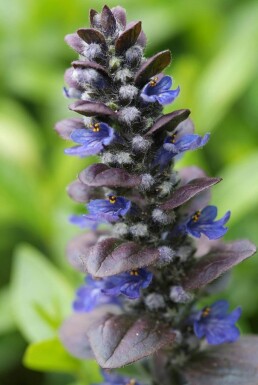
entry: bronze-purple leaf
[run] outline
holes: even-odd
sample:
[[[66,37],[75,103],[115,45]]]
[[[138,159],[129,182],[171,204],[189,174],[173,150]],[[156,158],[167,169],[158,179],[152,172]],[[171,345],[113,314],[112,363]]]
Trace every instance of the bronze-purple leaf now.
[[[70,136],[73,130],[77,129],[81,129],[85,128],[85,126],[82,119],[76,118],[68,118],[70,119],[65,119],[60,121],[56,123],[55,128],[55,130],[63,139],[70,140]]]
[[[94,164],[90,166],[84,170],[79,174],[79,178],[81,182],[86,184],[90,186],[99,187],[101,186],[106,187],[123,187],[127,188],[136,187],[140,185],[141,181],[141,176],[129,174],[126,170],[118,168],[112,168],[104,164]]]
[[[143,86],[144,85],[148,82],[150,78],[160,73],[165,68],[170,64],[171,58],[171,54],[169,50],[165,50],[165,51],[160,52],[150,58],[142,65],[138,71],[135,76],[135,84],[139,86]]]
[[[98,16],[99,15],[97,11],[93,9],[90,9],[89,14],[90,22],[90,26],[93,28],[98,27],[97,23],[96,22],[96,16]]]
[[[110,9],[107,5],[105,5],[102,10],[101,17],[101,26],[105,33],[109,35],[113,35],[116,29],[116,20],[111,10]]]
[[[200,258],[186,274],[186,276],[183,281],[183,286],[187,291],[192,290],[200,288],[205,286],[233,267],[252,255],[256,252],[256,248],[254,244],[247,240],[240,240],[225,244],[221,244],[214,246],[208,254]]]
[[[78,34],[80,38],[88,44],[94,43],[104,46],[102,47],[106,47],[106,43],[104,35],[102,33],[95,29],[89,28],[82,28],[78,30],[77,29],[77,34]]]
[[[95,102],[90,102],[81,100],[71,104],[69,107],[69,109],[78,113],[89,117],[94,116],[101,116],[113,118],[116,118],[116,112],[111,109],[103,103]]]
[[[111,10],[117,21],[125,28],[126,26],[126,13],[125,9],[120,6],[117,6],[111,9]]]
[[[77,270],[83,272],[87,271],[86,270],[86,265],[85,256],[87,256],[92,246],[96,244],[99,236],[100,234],[96,232],[89,231],[89,232],[82,234],[76,237],[69,241],[67,247],[66,252],[69,263]]]
[[[177,110],[165,115],[164,115],[157,119],[153,126],[151,128],[145,135],[146,136],[153,134],[155,134],[161,130],[167,130],[171,131],[175,129],[178,125],[180,123],[186,119],[187,119],[190,114],[190,110],[188,109],[180,109],[182,110]]]
[[[115,45],[115,49],[117,54],[121,54],[136,43],[141,31],[141,22],[139,21],[137,22],[132,23],[132,25],[123,32],[121,34],[116,41]]]
[[[107,314],[95,322],[88,330],[87,334],[93,351],[100,366],[107,369],[117,368],[129,364],[154,353],[163,347],[172,344],[175,338],[175,333],[166,325],[147,316],[138,318],[128,315],[117,315]]]
[[[80,37],[75,33],[71,34],[69,34],[65,36],[65,42],[72,48],[76,51],[81,54],[83,54],[84,48],[84,44]]]
[[[213,178],[205,177],[203,178],[198,178],[191,181],[187,184],[176,189],[168,200],[159,206],[161,209],[166,210],[171,210],[175,208],[180,206],[188,201],[196,195],[203,191],[220,182],[222,180],[219,178]]]
[[[187,364],[183,370],[182,373],[189,385],[258,385],[258,336],[244,336],[239,341],[232,344],[225,344],[215,347],[210,348],[202,352],[195,355]]]
[[[78,61],[74,61],[72,62],[72,66],[75,68],[91,68],[96,70],[104,75],[109,77],[109,74],[107,70],[102,66],[101,65],[91,61],[87,60],[82,60],[84,61],[79,60]]]
[[[91,187],[86,185],[80,181],[76,180],[74,181],[68,185],[67,190],[68,195],[75,201],[81,203],[85,203],[92,199],[103,198],[104,194],[103,195],[103,190],[100,188]]]
[[[153,264],[160,256],[158,249],[154,248],[148,248],[132,241],[125,241],[115,238],[107,238],[95,244],[89,251],[86,260],[87,271],[91,274],[97,277],[104,277],[113,275],[139,268]]]

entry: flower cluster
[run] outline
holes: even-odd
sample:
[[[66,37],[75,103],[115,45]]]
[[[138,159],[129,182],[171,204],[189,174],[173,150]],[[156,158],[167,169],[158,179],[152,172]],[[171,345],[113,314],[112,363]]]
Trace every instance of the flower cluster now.
[[[217,208],[210,205],[210,188],[221,179],[207,177],[203,171],[195,167],[189,167],[176,172],[173,167],[179,156],[187,151],[203,148],[211,137],[208,133],[202,137],[194,133],[194,126],[189,117],[190,111],[184,108],[163,115],[162,106],[172,103],[179,95],[179,87],[172,89],[172,79],[161,72],[170,64],[171,56],[170,51],[163,51],[146,60],[143,53],[146,42],[146,37],[139,21],[127,23],[125,11],[122,7],[109,8],[105,5],[102,12],[90,11],[90,28],[83,28],[66,37],[66,41],[80,56],[65,73],[65,95],[76,100],[68,108],[83,117],[66,119],[56,124],[56,130],[61,137],[77,144],[65,150],[66,154],[82,157],[98,155],[101,162],[92,164],[78,174],[78,179],[69,186],[68,193],[75,201],[86,204],[87,213],[70,217],[71,222],[88,230],[70,242],[67,251],[69,260],[74,268],[87,275],[85,284],[77,290],[76,297],[73,305],[74,313],[61,327],[61,339],[70,353],[80,358],[95,357],[101,367],[109,369],[117,368],[153,354],[157,366],[170,375],[177,373],[188,376],[184,366],[186,361],[190,362],[205,339],[208,344],[215,345],[236,341],[239,337],[239,330],[236,325],[241,313],[240,307],[228,314],[228,303],[220,300],[198,311],[197,301],[220,286],[212,283],[223,274],[255,252],[255,247],[247,240],[225,243],[220,239],[226,234],[230,211],[217,220]],[[103,372],[105,385],[117,384],[134,385],[139,383],[135,380]],[[155,371],[155,383],[163,383],[159,371]]]

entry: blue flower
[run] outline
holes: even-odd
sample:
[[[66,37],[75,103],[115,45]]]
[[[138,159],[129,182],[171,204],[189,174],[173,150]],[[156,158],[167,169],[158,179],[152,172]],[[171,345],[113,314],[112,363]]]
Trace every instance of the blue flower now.
[[[82,311],[86,312],[90,311],[96,307],[108,303],[119,304],[117,297],[122,294],[131,299],[135,299],[140,297],[140,290],[149,286],[153,276],[152,273],[142,268],[143,269],[138,269],[101,279],[94,279],[90,276],[86,277],[86,284],[77,290],[76,295],[76,299],[73,304],[74,311]]]
[[[166,137],[166,138],[161,148],[157,152],[153,164],[154,167],[158,165],[162,169],[176,156],[183,153],[188,150],[194,150],[202,147],[209,141],[210,134],[206,134],[203,138],[199,135],[191,133],[189,134],[185,133],[183,129],[176,131],[173,135]]]
[[[108,295],[115,296],[122,294],[132,299],[139,298],[140,296],[140,290],[149,286],[149,285],[152,280],[153,274],[147,270],[142,268],[143,269],[131,270],[133,271],[123,273],[109,277],[105,279],[105,286],[102,291],[104,293]]]
[[[71,133],[70,137],[74,142],[79,144],[79,145],[65,150],[65,153],[69,155],[76,155],[81,157],[85,157],[91,155],[99,154],[104,148],[112,143],[118,139],[118,135],[115,133],[114,129],[105,123],[95,123],[92,127],[83,129],[76,129]]]
[[[117,197],[113,195],[109,195],[107,199],[96,199],[91,201],[88,205],[88,209],[90,214],[94,216],[94,215],[98,218],[102,218],[110,222],[116,222],[123,217],[130,211],[132,203],[127,199],[123,197]]]
[[[108,195],[107,199],[97,199],[90,201],[87,207],[90,214],[78,215],[74,215],[70,217],[70,222],[77,225],[82,228],[88,227],[95,230],[99,224],[104,223],[110,223],[119,221],[123,217],[128,213],[135,211],[135,207],[132,207],[132,202],[124,197],[117,197],[113,195]]]
[[[229,305],[227,301],[221,300],[216,302],[212,305],[210,307],[206,307],[192,315],[190,321],[193,325],[195,335],[200,339],[206,337],[208,344],[216,345],[228,342],[235,342],[239,338],[240,334],[239,329],[235,325],[241,315],[242,311],[240,307],[236,308],[233,312],[229,313],[228,312]]]
[[[90,275],[85,278],[86,284],[78,289],[76,293],[76,299],[73,303],[73,307],[75,311],[80,312],[88,312],[92,310],[96,307],[100,305],[109,304],[119,304],[117,299],[107,295],[102,292],[104,282],[101,280],[93,279]]]
[[[202,234],[206,235],[209,239],[217,239],[223,236],[227,232],[227,228],[223,226],[228,222],[231,212],[229,210],[219,221],[215,221],[217,214],[217,207],[213,206],[206,206],[202,211],[198,211],[183,225],[186,232],[195,237],[200,238]]]
[[[180,91],[180,90],[179,86],[178,88],[174,90],[170,90],[170,89],[172,85],[172,80],[170,76],[165,76],[158,80],[158,77],[156,77],[146,84],[142,90],[140,95],[143,100],[147,102],[157,102],[162,105],[171,104],[178,95]]]
[[[104,382],[103,382],[100,384],[93,384],[96,385],[141,385],[139,382],[134,379],[129,377],[125,377],[116,373],[112,373],[102,370],[102,374],[104,378]]]

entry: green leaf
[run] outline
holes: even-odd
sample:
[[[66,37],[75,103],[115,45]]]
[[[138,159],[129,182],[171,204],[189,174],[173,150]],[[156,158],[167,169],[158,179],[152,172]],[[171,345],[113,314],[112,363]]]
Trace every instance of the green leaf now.
[[[29,345],[27,349],[23,358],[23,362],[25,366],[31,369],[43,371],[54,371],[71,372],[75,372],[79,370],[81,364],[80,360],[73,357],[67,352],[57,337],[49,340],[45,340],[41,342],[37,342]]]
[[[14,259],[11,283],[11,296],[14,314],[17,324],[25,338],[29,341],[34,342],[54,337],[58,328],[63,320],[70,312],[73,295],[73,290],[65,279],[51,263],[41,254],[29,245],[21,245],[16,251],[14,255]]]
[[[23,357],[23,364],[30,369],[51,372],[58,372],[75,373],[82,382],[83,385],[89,385],[95,383],[101,382],[102,378],[99,365],[93,360],[87,360],[83,361],[73,357],[67,352],[58,338],[55,338],[34,343],[29,345]]]

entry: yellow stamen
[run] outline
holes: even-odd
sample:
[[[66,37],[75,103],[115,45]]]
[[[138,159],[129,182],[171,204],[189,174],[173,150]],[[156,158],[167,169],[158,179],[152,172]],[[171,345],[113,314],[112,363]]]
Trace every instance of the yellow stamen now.
[[[138,276],[139,275],[138,270],[131,270],[130,275],[134,276]]]
[[[156,78],[151,79],[149,83],[150,86],[152,87],[156,86],[158,81],[158,77],[154,77]]]
[[[209,307],[205,307],[202,312],[202,317],[206,318],[211,312],[211,308]]]
[[[108,197],[110,203],[115,204],[117,200],[117,197],[113,195]]]
[[[100,124],[98,123],[96,123],[92,125],[93,132],[99,132],[100,130]]]
[[[201,211],[198,210],[192,217],[192,220],[195,222],[197,222],[199,219],[201,215]]]
[[[175,132],[171,137],[171,143],[174,144],[176,140],[177,136],[177,135]]]

